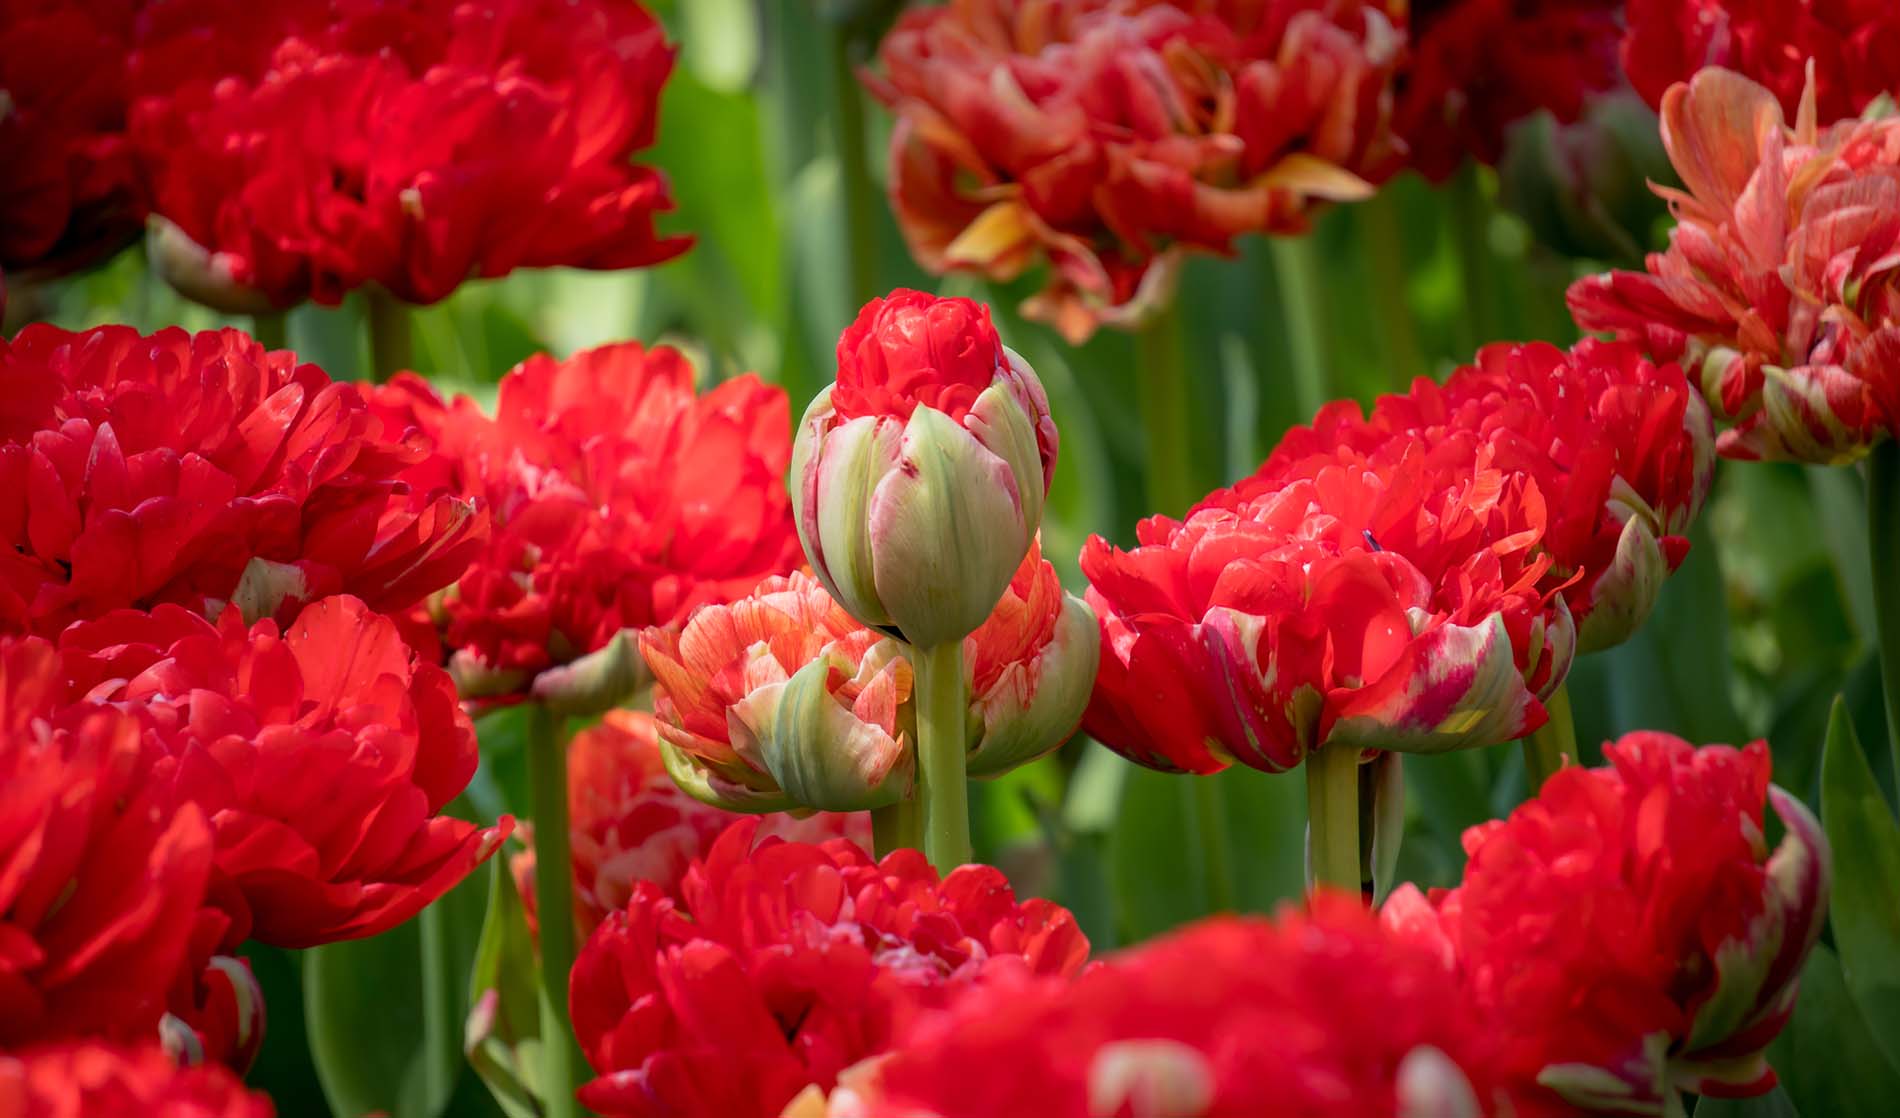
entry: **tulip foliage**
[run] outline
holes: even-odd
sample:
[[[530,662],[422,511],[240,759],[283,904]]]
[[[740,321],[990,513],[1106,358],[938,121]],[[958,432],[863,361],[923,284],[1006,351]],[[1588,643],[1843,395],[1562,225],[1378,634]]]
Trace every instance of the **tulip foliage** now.
[[[315,1114],[506,1118],[1361,1118],[1803,1118],[1884,1114],[1900,1089],[1900,261],[1900,15],[1880,0],[501,0],[0,0],[0,1118],[263,1118]]]

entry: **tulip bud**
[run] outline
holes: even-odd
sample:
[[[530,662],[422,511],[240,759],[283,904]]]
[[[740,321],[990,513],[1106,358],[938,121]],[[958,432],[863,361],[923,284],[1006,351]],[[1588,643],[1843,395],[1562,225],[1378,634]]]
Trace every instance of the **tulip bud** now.
[[[922,648],[963,638],[984,622],[1008,585],[1039,526],[1057,451],[1057,435],[1043,388],[1026,362],[1002,344],[984,307],[968,299],[944,299],[902,289],[867,305],[839,340],[837,380],[813,400],[799,426],[791,468],[796,524],[806,555],[823,586],[857,619]]]
[[[1538,241],[1566,256],[1640,264],[1667,207],[1647,184],[1676,180],[1658,135],[1656,116],[1634,93],[1622,92],[1593,98],[1582,120],[1563,126],[1545,112],[1528,117],[1512,128],[1499,169],[1503,203],[1528,223]]]
[[[1033,545],[990,618],[966,640],[964,662],[969,678],[970,710],[966,725],[971,741],[967,762],[970,777],[994,777],[1034,760],[1057,748],[1074,733],[1086,708],[1099,665],[1100,645],[1095,614],[1082,600],[1063,591],[1052,566],[1042,559],[1039,546]]]
[[[185,297],[208,308],[228,314],[261,314],[280,309],[266,293],[247,285],[237,277],[238,262],[230,253],[211,251],[194,240],[177,225],[163,217],[153,216],[148,229],[146,245],[152,268],[168,285]]]

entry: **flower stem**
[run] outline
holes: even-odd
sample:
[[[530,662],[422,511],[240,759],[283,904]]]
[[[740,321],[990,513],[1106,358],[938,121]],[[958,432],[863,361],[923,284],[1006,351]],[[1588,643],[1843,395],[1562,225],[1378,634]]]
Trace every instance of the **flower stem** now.
[[[966,704],[962,642],[956,639],[930,648],[912,647],[912,659],[916,680],[919,763],[918,770],[924,852],[934,868],[945,874],[971,860],[966,763],[967,743],[965,733]]]
[[[1226,803],[1217,773],[1203,776],[1182,776],[1191,790],[1190,808],[1198,830],[1207,882],[1208,905],[1211,912],[1230,912],[1237,908],[1229,850],[1229,829]]]
[[[1359,750],[1353,747],[1324,747],[1308,755],[1305,762],[1308,794],[1308,878],[1313,886],[1325,885],[1358,894],[1363,888],[1360,843],[1361,818],[1359,808]]]
[[[1312,417],[1333,394],[1325,342],[1323,274],[1316,237],[1311,235],[1269,237],[1290,357],[1296,405],[1303,419]]]
[[[1546,703],[1549,719],[1546,724],[1520,740],[1525,765],[1528,793],[1534,797],[1548,778],[1568,763],[1576,763],[1578,756],[1575,727],[1566,685],[1561,685]]]
[[[575,1095],[581,1058],[568,1014],[568,985],[575,954],[571,861],[567,795],[566,750],[559,719],[538,702],[529,711],[528,755],[535,863],[535,901],[539,926],[542,1087],[545,1092],[548,1118],[573,1118],[578,1112]]]
[[[871,813],[875,856],[880,859],[899,849],[920,847],[921,806],[915,798],[907,798],[885,807],[874,809]]]
[[[1462,351],[1471,353],[1484,344],[1497,339],[1496,259],[1489,240],[1490,206],[1484,195],[1481,170],[1475,161],[1468,159],[1451,183],[1449,192],[1451,224],[1463,293],[1465,336]]]
[[[851,306],[857,308],[878,295],[874,219],[876,199],[869,173],[863,92],[855,72],[860,36],[853,25],[841,22],[834,29],[833,56],[833,125],[848,252]]]
[[[270,351],[288,349],[287,314],[283,311],[269,311],[252,315],[252,337]]]
[[[1426,374],[1406,290],[1407,272],[1403,235],[1398,213],[1399,199],[1395,192],[1387,189],[1355,207],[1352,212],[1358,218],[1369,274],[1371,304],[1382,328],[1382,341],[1391,379],[1390,389],[1403,392],[1415,379]]]
[[[425,1097],[446,1105],[465,1060],[462,1043],[464,1027],[457,991],[467,975],[457,974],[450,946],[444,898],[439,898],[420,912],[418,923],[422,991]],[[466,804],[459,797],[443,814],[462,814]]]
[[[372,287],[366,290],[367,316],[371,358],[372,379],[377,383],[387,382],[395,373],[412,368],[413,362],[410,314],[407,305],[379,287]]]
[[[1876,444],[1869,458],[1866,482],[1867,521],[1877,646],[1879,650],[1890,750],[1896,781],[1900,783],[1900,443],[1891,438]]]
[[[1140,409],[1146,438],[1148,499],[1151,512],[1179,517],[1201,496],[1194,480],[1189,412],[1189,398],[1178,309],[1170,303],[1137,334],[1138,366],[1136,373]]]

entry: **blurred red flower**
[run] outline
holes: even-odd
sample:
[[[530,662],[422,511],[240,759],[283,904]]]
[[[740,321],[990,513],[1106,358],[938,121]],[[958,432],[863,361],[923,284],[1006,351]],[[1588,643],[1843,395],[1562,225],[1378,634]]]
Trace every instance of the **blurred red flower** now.
[[[1005,281],[1043,260],[1051,277],[1024,309],[1079,343],[1103,322],[1129,326],[1171,294],[1179,250],[1229,253],[1240,234],[1301,232],[1315,204],[1370,195],[1367,176],[1391,162],[1391,81],[1403,50],[1405,6],[1392,0],[1199,0],[1190,4],[1091,0],[977,0],[915,9],[902,17],[880,46],[880,72],[866,75],[867,86],[897,114],[890,155],[890,194],[900,227],[920,264],[935,273],[961,269]]]
[[[1394,127],[1408,147],[1408,164],[1435,182],[1448,178],[1468,156],[1488,165],[1499,161],[1510,124],[1545,109],[1565,124],[1577,120],[1592,95],[1613,87],[1618,81],[1617,45],[1622,32],[1622,0],[1422,0],[1412,5],[1410,54],[1401,73]]]
[[[59,1045],[43,1045],[0,1054],[0,1114],[12,1118],[128,1118],[135,1115],[168,1118],[272,1118],[276,1110],[264,1093],[248,1091],[238,1077],[219,1065],[181,1068],[156,1044],[126,1047],[91,1041]]]
[[[1678,218],[1667,251],[1649,255],[1645,272],[1618,271],[1579,280],[1569,291],[1570,308],[1581,326],[1643,343],[1657,359],[1682,361],[1720,418],[1732,424],[1717,443],[1724,456],[1832,463],[1851,461],[1900,429],[1900,274],[1893,264],[1900,249],[1900,117],[1844,122],[1819,130],[1811,114],[1789,127],[1773,92],[1729,70],[1708,69],[1669,90],[1662,102],[1662,136],[1685,190],[1658,188]]]
[[[1485,1073],[1479,1032],[1451,972],[1432,951],[1386,932],[1357,899],[1322,892],[1310,913],[1288,911],[1276,919],[1217,917],[1105,960],[1073,982],[1019,979],[979,983],[958,993],[949,1012],[918,1018],[888,1060],[852,1073],[832,1100],[831,1114],[879,1118],[989,1118],[999,1115],[1081,1118],[1121,1114],[1358,1116],[1407,1114],[1478,1115],[1479,1090],[1467,1075]]]
[[[1775,1084],[1763,1051],[1792,1014],[1800,967],[1822,929],[1830,887],[1829,852],[1817,822],[1799,800],[1770,785],[1766,745],[1694,747],[1671,735],[1642,731],[1606,746],[1609,768],[1564,768],[1507,819],[1476,826],[1463,839],[1469,858],[1462,885],[1424,897],[1407,885],[1385,906],[1384,918],[1416,939],[1433,940],[1460,967],[1465,985],[1498,1042],[1493,1067],[1510,1089],[1517,1116],[1568,1115],[1590,1110],[1622,1114],[1661,1113],[1682,1091],[1722,1096],[1757,1095]],[[1765,847],[1763,800],[1772,801],[1788,832],[1772,856]]]
[[[435,303],[468,278],[501,276],[518,267],[626,268],[663,261],[687,249],[689,240],[659,236],[653,218],[672,206],[664,176],[632,159],[655,140],[659,97],[675,55],[659,23],[637,2],[408,0],[401,4],[337,5],[312,0],[259,6],[235,0],[170,0],[145,15],[132,67],[131,133],[151,183],[153,209],[162,220],[157,263],[187,295],[229,310],[286,307],[308,298],[332,306],[347,292],[373,282],[409,303]]]
[[[143,229],[143,197],[126,134],[126,77],[118,62],[129,46],[132,0],[0,0],[0,151],[7,154],[0,162],[0,270],[27,276],[57,274],[88,264],[130,243]]]
[[[393,425],[415,425],[435,441],[434,456],[410,468],[416,486],[445,483],[492,509],[495,532],[456,586],[430,605],[466,697],[524,695],[538,674],[606,649],[617,637],[653,625],[675,625],[699,605],[743,596],[767,575],[786,573],[800,558],[784,477],[790,458],[789,408],[784,392],[746,374],[696,397],[688,359],[672,348],[625,343],[585,351],[560,362],[539,354],[503,378],[492,420],[465,396],[446,406],[420,378],[402,377],[378,391],[377,408]]]
[[[1810,60],[1814,63],[1819,121],[1826,123],[1857,115],[1879,95],[1900,93],[1900,9],[1888,0],[1832,0],[1792,3],[1782,0],[1628,0],[1628,29],[1622,44],[1622,62],[1633,85],[1652,106],[1660,106],[1671,84],[1689,80],[1701,67],[1718,66],[1737,71],[1769,88],[1790,118],[1796,114]]]
[[[724,1118],[772,1118],[808,1084],[828,1090],[841,1070],[885,1048],[903,1018],[1003,964],[1043,975],[1071,976],[1085,962],[1087,944],[1068,912],[1042,899],[1018,903],[1000,872],[988,866],[963,866],[941,880],[917,851],[900,850],[878,863],[842,839],[816,846],[767,840],[754,847],[757,821],[735,823],[685,879],[679,904],[650,883],[639,883],[627,908],[607,919],[582,951],[573,972],[570,997],[576,1034],[598,1078],[581,1089],[584,1104],[604,1115],[700,1115]]]
[[[715,840],[738,816],[692,799],[667,775],[652,714],[618,709],[608,713],[601,723],[575,734],[568,747],[568,774],[577,935],[584,941],[608,915],[627,906],[637,882],[650,882],[677,902],[683,881],[692,863],[706,856]],[[781,812],[762,816],[759,836],[811,843],[840,837],[868,851],[872,840],[869,814],[817,813],[802,819]],[[532,876],[537,868],[532,850],[513,856],[511,868],[531,923],[535,921]]]
[[[486,829],[439,813],[471,779],[477,762],[475,734],[445,671],[415,659],[392,623],[355,599],[335,596],[309,605],[286,628],[266,619],[249,627],[231,610],[215,625],[173,605],[147,613],[121,611],[70,627],[60,640],[64,673],[81,706],[125,711],[172,762],[179,795],[203,809],[216,835],[215,873],[209,901],[230,919],[220,945],[227,949],[248,937],[280,946],[301,947],[376,934],[404,922],[466,876],[499,847],[513,820]]]
[[[399,429],[382,429],[354,385],[334,383],[286,351],[271,352],[236,330],[191,334],[172,328],[147,337],[128,327],[108,326],[77,333],[34,324],[0,345],[0,535],[11,547],[0,548],[0,629],[55,634],[71,622],[121,608],[177,603],[208,616],[234,600],[246,613],[270,615],[326,593],[352,592],[379,609],[404,609],[459,575],[487,530],[486,517],[452,495],[415,490],[396,477],[422,454]]]
[[[61,701],[64,684],[58,652],[39,638],[0,638],[0,914],[0,1050],[39,1040],[94,1034],[155,1042],[169,987],[186,959],[212,863],[212,834],[200,809],[177,801],[169,782],[153,775],[162,760],[142,744],[137,721],[110,708],[70,707]],[[0,1105],[7,1099],[7,1059],[0,1055]]]

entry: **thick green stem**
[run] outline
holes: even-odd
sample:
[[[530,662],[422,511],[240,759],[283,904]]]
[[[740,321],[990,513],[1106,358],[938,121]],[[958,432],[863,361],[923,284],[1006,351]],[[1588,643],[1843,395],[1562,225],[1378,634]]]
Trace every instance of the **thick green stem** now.
[[[938,872],[947,873],[972,859],[969,823],[965,723],[967,699],[964,677],[962,641],[954,640],[929,648],[912,647],[918,732],[919,776],[924,852]]]
[[[1866,483],[1867,521],[1876,633],[1888,726],[1889,747],[1897,786],[1900,786],[1900,443],[1890,438],[1876,445],[1869,459]]]
[[[1464,314],[1463,352],[1474,352],[1479,346],[1497,339],[1497,268],[1489,237],[1491,210],[1483,188],[1482,171],[1475,161],[1467,160],[1449,186],[1451,225],[1462,285]]]
[[[542,1082],[549,1118],[571,1118],[579,1113],[575,1095],[579,1082],[581,1057],[568,1014],[568,985],[575,954],[575,942],[565,745],[559,719],[538,702],[531,708],[528,747],[535,869],[536,914],[539,926]]]
[[[1549,719],[1544,726],[1521,739],[1528,793],[1534,797],[1548,778],[1567,764],[1577,763],[1578,755],[1575,727],[1566,685],[1562,685],[1546,703]]]
[[[268,350],[273,351],[288,349],[287,313],[283,311],[270,311],[252,315],[252,336]]]
[[[899,849],[908,848],[921,849],[921,805],[914,797],[885,807],[874,809],[871,814],[875,855],[880,859]]]
[[[839,24],[834,32],[833,55],[833,126],[849,261],[850,297],[855,308],[878,296],[874,215],[878,203],[869,171],[863,91],[855,73],[860,37],[852,25]]]
[[[1308,840],[1309,880],[1315,887],[1324,885],[1358,894],[1363,888],[1360,842],[1361,818],[1359,808],[1359,750],[1337,746],[1318,749],[1305,759],[1308,796]]]
[[[385,382],[398,372],[411,369],[413,365],[410,311],[407,305],[379,287],[371,287],[366,292],[367,316],[370,346],[372,379],[379,384]]]
[[[1269,238],[1288,345],[1296,404],[1303,419],[1310,417],[1334,394],[1325,343],[1323,270],[1316,237],[1311,233],[1301,236],[1278,236]]]
[[[1426,375],[1428,371],[1420,349],[1406,288],[1408,272],[1398,211],[1399,199],[1395,191],[1387,190],[1353,208],[1352,213],[1358,219],[1370,280],[1369,298],[1381,328],[1383,349],[1389,368],[1388,387],[1403,392],[1416,378]]]
[[[1202,495],[1194,480],[1189,412],[1189,398],[1178,310],[1172,305],[1161,311],[1137,334],[1138,360],[1136,376],[1141,417],[1146,438],[1148,499],[1151,512],[1179,517]]]
[[[1234,911],[1236,902],[1230,853],[1230,836],[1226,803],[1218,775],[1181,777],[1191,790],[1190,805],[1197,829],[1207,883],[1209,909],[1215,912]]]

